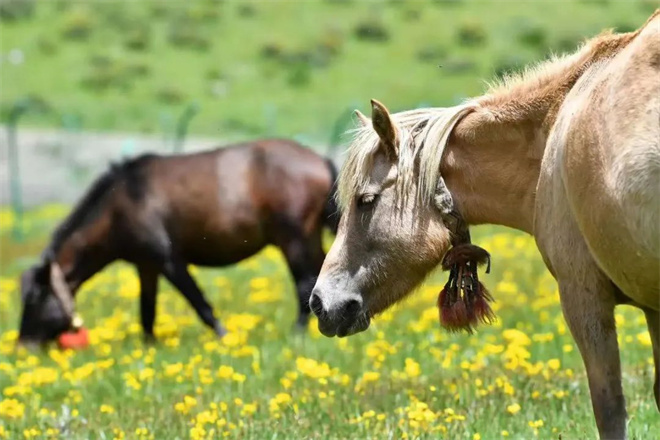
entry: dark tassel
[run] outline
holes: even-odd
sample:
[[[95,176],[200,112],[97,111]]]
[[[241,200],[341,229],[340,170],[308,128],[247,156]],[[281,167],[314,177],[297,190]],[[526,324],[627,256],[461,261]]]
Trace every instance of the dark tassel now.
[[[488,303],[494,299],[478,278],[477,265],[488,264],[487,272],[490,268],[490,256],[488,252],[477,246],[467,243],[455,246],[447,252],[442,263],[443,268],[450,271],[449,279],[440,293],[438,298],[439,318],[441,326],[451,332],[458,332],[462,330],[472,333],[474,328],[480,323],[491,324],[495,319],[495,315]]]
[[[496,317],[492,309],[488,303],[490,301],[494,301],[488,290],[479,282],[478,284],[479,294],[475,295],[474,302],[472,306],[475,326],[478,323],[491,324],[495,321]]]
[[[466,330],[471,331],[468,310],[465,303],[462,298],[459,298],[453,302],[449,299],[452,295],[447,289],[442,289],[438,298],[439,316],[442,327],[451,332],[458,332],[462,330]]]
[[[490,271],[490,254],[484,249],[478,246],[468,243],[463,244],[457,245],[451,248],[445,255],[442,262],[442,266],[444,270],[448,270],[452,267],[465,265],[469,262],[475,263],[478,265],[488,264],[487,273]]]

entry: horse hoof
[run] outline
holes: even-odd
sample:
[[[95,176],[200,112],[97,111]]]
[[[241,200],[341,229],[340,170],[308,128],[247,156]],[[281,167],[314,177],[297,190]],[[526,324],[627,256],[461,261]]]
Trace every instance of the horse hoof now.
[[[221,338],[225,336],[228,332],[223,326],[218,324],[215,328],[215,332],[219,338]]]
[[[149,345],[155,345],[157,342],[157,340],[153,334],[149,335],[144,335],[143,340],[144,344]]]
[[[305,322],[296,322],[293,327],[292,329],[292,333],[296,335],[306,335],[308,330],[308,323],[307,321]]]

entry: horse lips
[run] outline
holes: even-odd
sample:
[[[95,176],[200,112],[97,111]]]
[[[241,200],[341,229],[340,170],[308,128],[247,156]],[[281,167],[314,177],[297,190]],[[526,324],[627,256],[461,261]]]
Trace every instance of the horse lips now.
[[[496,318],[488,303],[494,299],[478,278],[477,269],[479,265],[487,264],[486,274],[490,269],[490,254],[482,248],[468,243],[453,246],[443,258],[442,269],[450,271],[449,279],[440,293],[438,299],[439,317],[441,326],[451,332],[457,332],[463,330],[472,333],[474,327],[480,323],[490,323]]]

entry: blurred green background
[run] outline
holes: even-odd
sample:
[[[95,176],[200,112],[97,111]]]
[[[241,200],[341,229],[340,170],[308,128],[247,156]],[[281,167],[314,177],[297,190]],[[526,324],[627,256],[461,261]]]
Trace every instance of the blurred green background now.
[[[367,110],[370,97],[379,99],[395,111],[423,105],[447,106],[484,92],[486,81],[557,52],[573,51],[582,40],[610,27],[622,32],[638,28],[658,5],[657,1],[467,1],[360,1],[356,0],[294,1],[133,1],[1,0],[1,82],[0,117],[5,123],[11,108],[19,98],[30,96],[46,102],[56,113],[26,115],[21,126],[61,127],[65,115],[85,130],[159,133],[169,114],[176,116],[194,102],[201,110],[192,120],[188,133],[227,139],[271,135],[300,136],[326,143],[332,136],[336,121],[352,107]]]

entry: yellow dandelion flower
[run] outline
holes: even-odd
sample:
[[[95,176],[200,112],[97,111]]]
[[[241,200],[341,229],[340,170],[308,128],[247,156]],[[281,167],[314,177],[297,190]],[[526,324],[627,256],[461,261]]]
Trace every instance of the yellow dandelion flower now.
[[[100,412],[106,414],[112,414],[116,411],[115,410],[112,406],[105,404],[104,404],[100,406]]]
[[[543,420],[538,420],[534,421],[529,421],[528,423],[530,427],[535,428],[539,428],[543,426],[544,426],[544,424]]]
[[[15,399],[5,399],[0,402],[0,416],[11,419],[16,419],[24,417],[25,408],[24,404],[20,402]]]
[[[515,403],[507,406],[507,410],[510,414],[514,415],[518,413],[521,409],[521,406],[517,403]]]

